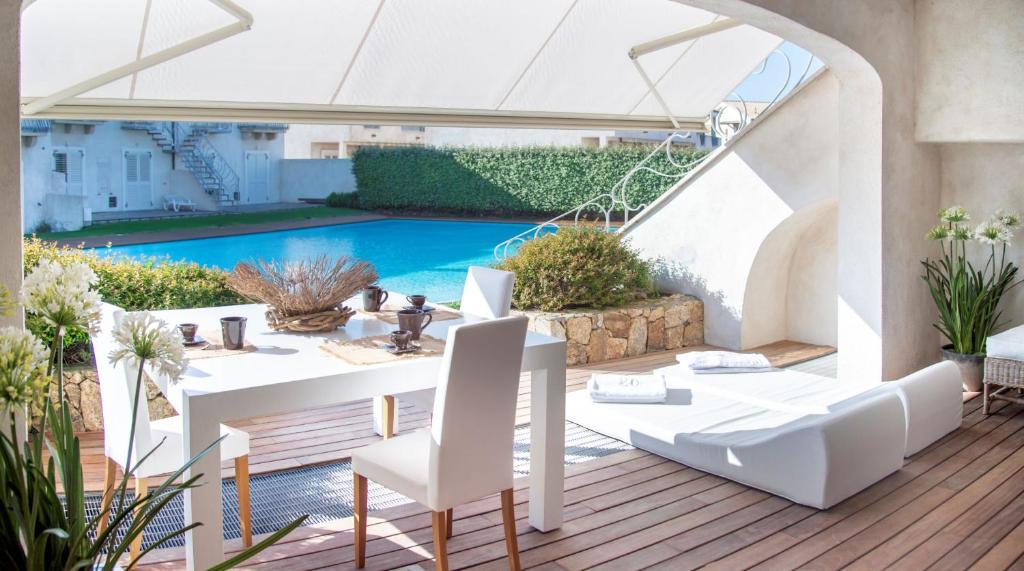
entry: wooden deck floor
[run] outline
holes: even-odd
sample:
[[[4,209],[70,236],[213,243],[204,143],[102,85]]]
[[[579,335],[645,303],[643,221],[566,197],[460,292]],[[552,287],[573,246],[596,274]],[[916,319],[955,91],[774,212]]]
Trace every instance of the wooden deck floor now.
[[[1024,569],[1024,408],[999,402],[990,416],[981,415],[979,398],[965,403],[963,427],[906,461],[903,469],[828,511],[815,510],[637,450],[619,453],[566,469],[565,525],[555,532],[539,533],[526,524],[526,481],[517,482],[517,525],[523,567],[538,569],[723,569],[925,569]],[[414,503],[370,514],[367,569],[387,569],[411,566],[433,569],[429,513]],[[249,564],[248,568],[266,570],[352,569],[352,522],[350,518],[299,530]],[[492,497],[455,509],[454,537],[448,542],[452,569],[506,570],[499,499]],[[604,368],[641,373],[661,364],[657,355],[615,362]],[[150,560],[149,569],[180,569],[181,550],[166,550]],[[590,369],[574,369],[571,383],[580,382]]]

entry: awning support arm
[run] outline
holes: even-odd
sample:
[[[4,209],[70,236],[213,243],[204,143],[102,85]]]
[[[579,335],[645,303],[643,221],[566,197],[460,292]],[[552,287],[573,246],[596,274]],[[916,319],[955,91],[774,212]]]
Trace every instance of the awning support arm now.
[[[678,130],[680,126],[667,103],[661,95],[656,86],[639,62],[639,57],[646,54],[700,38],[704,36],[733,28],[742,25],[742,22],[728,18],[724,18],[705,25],[689,29],[660,38],[636,45],[629,50],[628,55],[641,77],[667,117]]]
[[[87,92],[122,78],[157,65],[251,29],[253,19],[253,15],[230,0],[208,0],[235,17],[237,21],[207,33],[206,33],[98,75],[45,97],[37,99],[22,105],[21,114],[28,116],[36,114],[66,100]]]

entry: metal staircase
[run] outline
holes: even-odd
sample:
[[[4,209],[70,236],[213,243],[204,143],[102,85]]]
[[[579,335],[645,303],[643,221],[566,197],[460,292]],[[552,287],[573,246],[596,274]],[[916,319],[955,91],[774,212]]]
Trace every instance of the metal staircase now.
[[[214,197],[221,204],[233,204],[240,200],[240,178],[228,162],[209,140],[208,135],[212,133],[226,133],[232,131],[232,125],[228,123],[191,123],[128,121],[121,124],[123,129],[144,131],[148,133],[164,153],[174,153],[177,159],[189,170],[205,192]]]

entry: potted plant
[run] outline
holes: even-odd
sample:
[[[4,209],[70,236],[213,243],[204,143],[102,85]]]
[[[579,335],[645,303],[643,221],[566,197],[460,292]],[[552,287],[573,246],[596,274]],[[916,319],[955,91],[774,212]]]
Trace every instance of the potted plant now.
[[[1001,312],[999,305],[1006,292],[1020,283],[1016,278],[1018,270],[1016,265],[1006,260],[1006,252],[1013,236],[1013,231],[1022,221],[1018,214],[999,211],[972,231],[968,225],[971,217],[963,207],[953,206],[939,211],[940,223],[928,232],[927,238],[940,244],[942,255],[938,260],[926,259],[922,261],[925,272],[923,276],[938,310],[939,320],[934,325],[949,342],[942,347],[944,358],[955,362],[960,368],[965,390],[975,392],[982,389],[984,359],[987,339],[1000,323]],[[968,245],[976,242],[983,246],[987,255],[984,265],[980,270],[969,259]]]
[[[154,492],[132,498],[126,493],[127,483],[142,459],[127,458],[117,501],[93,518],[87,516],[80,442],[74,431],[70,412],[61,384],[63,375],[62,334],[80,330],[97,333],[101,302],[93,287],[98,278],[86,264],[62,264],[44,259],[25,279],[20,299],[27,310],[56,329],[49,355],[41,341],[28,331],[13,327],[0,328],[0,409],[5,430],[0,430],[0,524],[0,568],[51,570],[88,569],[117,570],[131,544],[173,500],[198,483],[201,473],[185,479],[182,474],[201,456],[217,449],[218,439],[168,477]],[[137,366],[139,384],[145,367],[152,367],[177,379],[186,366],[178,334],[163,323],[145,314],[126,318],[114,333],[117,349],[109,358]],[[302,523],[304,516],[212,569],[228,569],[258,553]],[[14,435],[17,411],[42,412],[38,429],[28,435],[27,443]],[[138,557],[201,524],[195,523],[181,528],[158,531],[158,536]],[[57,404],[47,399],[51,382],[57,382]],[[137,390],[132,412],[132,427],[138,411],[141,390]],[[125,561],[129,569],[138,564],[138,558]],[[43,457],[44,446],[49,452],[49,461]]]

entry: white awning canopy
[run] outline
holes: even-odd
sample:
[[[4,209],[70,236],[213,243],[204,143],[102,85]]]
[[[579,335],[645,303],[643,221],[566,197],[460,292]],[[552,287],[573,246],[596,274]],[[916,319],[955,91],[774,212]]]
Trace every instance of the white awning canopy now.
[[[709,113],[782,41],[775,35],[669,0],[100,0],[36,0],[24,8],[21,39],[23,116],[35,118],[158,119],[491,126],[672,129],[668,115],[630,57],[631,48],[670,112],[683,128],[702,128]]]

